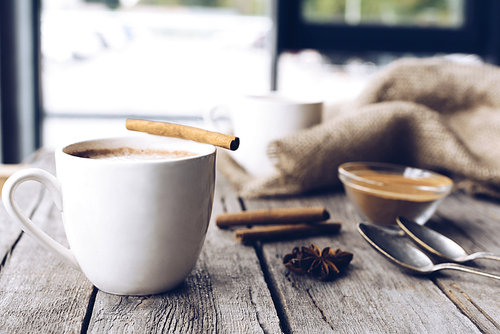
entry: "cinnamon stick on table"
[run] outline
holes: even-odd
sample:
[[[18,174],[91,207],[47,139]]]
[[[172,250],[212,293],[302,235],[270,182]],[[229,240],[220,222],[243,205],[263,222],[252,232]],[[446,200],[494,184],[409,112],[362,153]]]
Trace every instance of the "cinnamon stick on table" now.
[[[330,222],[328,223],[323,223],[311,225],[307,224],[286,225],[276,226],[266,226],[237,230],[235,233],[235,239],[243,243],[250,243],[256,241],[264,241],[284,239],[296,237],[303,237],[312,235],[337,233],[341,227],[341,222]]]
[[[143,132],[151,134],[192,140],[197,142],[210,144],[216,146],[228,149],[233,151],[238,149],[239,145],[239,138],[234,136],[183,125],[164,122],[160,122],[132,119],[126,119],[126,128],[129,130]]]
[[[292,224],[315,223],[329,219],[330,216],[327,210],[323,207],[301,207],[297,208],[288,208],[270,209],[246,211],[235,213],[228,213],[217,216],[216,221],[217,226],[221,228],[226,228],[231,226],[248,225],[275,225]]]

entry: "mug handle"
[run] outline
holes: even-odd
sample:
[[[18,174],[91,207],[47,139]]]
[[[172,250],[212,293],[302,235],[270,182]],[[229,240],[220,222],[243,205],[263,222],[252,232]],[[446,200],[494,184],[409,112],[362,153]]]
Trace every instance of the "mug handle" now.
[[[204,121],[214,130],[229,134],[235,135],[232,126],[228,127],[221,127],[220,123],[221,122],[217,120],[217,116],[222,115],[230,117],[230,110],[228,106],[224,105],[218,105],[206,111],[203,116]]]
[[[15,192],[18,186],[25,181],[32,180],[39,182],[47,188],[51,194],[57,208],[62,212],[62,198],[60,184],[56,177],[41,169],[37,168],[29,168],[17,172],[10,176],[3,186],[2,193],[2,200],[8,213],[15,221],[21,225],[21,229],[58,257],[70,265],[73,269],[81,270],[79,265],[71,251],[54,240],[50,237],[31,221],[20,208],[15,198]]]

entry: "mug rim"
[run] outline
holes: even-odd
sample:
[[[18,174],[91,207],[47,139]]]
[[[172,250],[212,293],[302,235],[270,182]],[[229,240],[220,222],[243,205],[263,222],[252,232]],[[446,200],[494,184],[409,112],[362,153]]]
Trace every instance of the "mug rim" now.
[[[213,155],[216,153],[216,147],[210,144],[200,143],[190,140],[171,137],[167,137],[147,134],[138,134],[136,135],[106,137],[84,140],[68,144],[61,146],[56,150],[56,154],[72,159],[78,159],[82,161],[93,161],[93,163],[110,163],[141,164],[154,164],[171,163],[183,161],[195,160]],[[167,142],[178,142],[184,145],[181,149],[195,153],[195,155],[163,159],[151,160],[119,160],[95,159],[80,157],[72,154],[67,150],[73,147],[77,148],[77,145],[90,145],[93,143],[108,143],[108,147],[110,142],[122,142],[127,141],[131,143],[143,141],[144,143],[151,142],[149,143],[156,142],[157,143],[161,141]],[[203,147],[206,149],[200,150],[189,150],[186,146],[191,147]],[[75,150],[72,152],[77,152],[80,150]],[[105,149],[107,147],[101,147]]]
[[[251,93],[247,93],[242,95],[243,98],[256,100],[261,98],[261,102],[278,104],[285,105],[320,105],[324,104],[324,100],[315,97],[297,96],[293,96],[279,92],[275,91],[268,91],[270,92]],[[268,99],[274,97],[283,98],[281,100]]]

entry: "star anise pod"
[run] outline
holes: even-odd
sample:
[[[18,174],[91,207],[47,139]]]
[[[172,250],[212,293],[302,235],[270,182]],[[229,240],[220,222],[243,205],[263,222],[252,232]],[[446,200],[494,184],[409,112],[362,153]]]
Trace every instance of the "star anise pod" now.
[[[313,275],[319,279],[324,281],[331,280],[337,275],[349,264],[353,257],[352,253],[342,251],[338,249],[334,251],[329,247],[327,247],[322,250],[317,246],[313,244],[309,247],[303,247],[300,249],[296,246],[291,253],[284,256],[283,261],[286,267],[295,272],[300,273],[308,273]]]
[[[286,254],[283,259],[283,262],[288,269],[295,272],[300,274],[304,274],[306,271],[303,270],[300,265],[301,251],[298,247],[295,247],[290,254]]]

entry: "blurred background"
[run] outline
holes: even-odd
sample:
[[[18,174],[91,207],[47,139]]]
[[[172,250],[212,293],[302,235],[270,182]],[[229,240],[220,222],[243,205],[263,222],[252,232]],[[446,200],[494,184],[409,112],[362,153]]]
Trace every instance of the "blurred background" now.
[[[498,9],[498,1],[490,0],[219,0],[18,0],[6,0],[0,16],[17,37],[23,34],[23,16],[32,28],[25,49],[8,44],[9,38],[3,33],[2,68],[6,68],[23,53],[31,52],[32,78],[26,81],[27,74],[20,68],[9,77],[2,73],[2,112],[23,108],[21,103],[6,104],[12,95],[8,89],[13,77],[32,83],[33,111],[24,111],[25,116],[2,120],[2,154],[4,162],[22,159],[32,147],[54,147],[79,140],[125,133],[124,120],[128,117],[170,121],[203,126],[203,113],[237,95],[274,89],[291,94],[315,94],[331,104],[356,97],[375,73],[394,60],[403,57],[443,56],[466,62],[497,62],[499,28],[492,11]],[[18,50],[12,55],[3,55],[9,46]],[[18,154],[9,153],[16,142]],[[7,18],[9,9],[14,15],[12,20]]]

